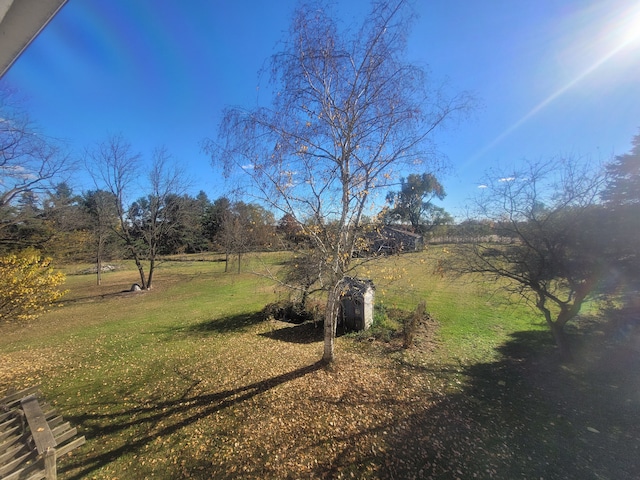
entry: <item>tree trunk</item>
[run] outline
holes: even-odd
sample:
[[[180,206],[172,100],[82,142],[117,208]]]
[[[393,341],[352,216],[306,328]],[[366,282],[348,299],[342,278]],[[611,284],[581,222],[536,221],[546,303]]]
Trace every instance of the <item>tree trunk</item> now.
[[[240,274],[241,272],[241,259],[242,255],[241,252],[238,252],[238,262],[237,273]]]
[[[96,264],[97,272],[97,285],[100,286],[101,284],[101,277],[102,267],[102,263],[100,255],[98,255]]]
[[[148,279],[146,285],[146,289],[150,289],[152,285],[152,281],[155,267],[155,260],[153,257],[150,259],[149,270]]]
[[[568,361],[572,360],[572,353],[568,337],[563,327],[554,322],[551,322],[550,326],[556,345],[558,348],[561,357],[563,361]]]
[[[342,280],[339,280],[336,284],[329,292],[324,323],[324,344],[323,361],[326,363],[331,363],[335,358],[335,343],[337,320],[340,304]]]
[[[564,330],[564,326],[571,317],[576,315],[571,315],[572,310],[563,309],[554,322],[551,311],[546,306],[546,297],[542,288],[536,288],[535,290],[538,297],[536,304],[537,308],[544,314],[546,322],[550,329],[560,353],[562,359],[567,361],[571,360],[572,356],[567,334]]]
[[[97,248],[97,256],[96,260],[97,270],[97,285],[99,286],[101,285],[102,269],[102,260],[103,240],[102,235],[99,235],[98,243]]]
[[[137,254],[134,251],[134,260],[138,270],[140,278],[141,284],[141,289],[146,290],[147,288],[143,266]]]

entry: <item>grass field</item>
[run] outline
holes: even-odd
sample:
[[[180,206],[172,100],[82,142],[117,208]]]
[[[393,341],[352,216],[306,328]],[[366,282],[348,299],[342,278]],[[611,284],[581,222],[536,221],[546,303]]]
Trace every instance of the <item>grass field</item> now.
[[[613,349],[578,348],[576,365],[559,365],[548,332],[528,307],[507,301],[482,282],[453,280],[432,274],[435,250],[422,254],[409,254],[362,265],[362,274],[376,281],[376,302],[386,310],[411,310],[424,298],[432,320],[420,327],[414,348],[404,350],[395,335],[344,335],[337,339],[337,362],[328,367],[318,362],[322,354],[322,327],[311,323],[296,325],[261,318],[260,309],[283,295],[268,278],[254,273],[277,269],[281,254],[253,257],[240,274],[223,272],[224,263],[190,257],[161,263],[151,292],[126,293],[137,277],[132,265],[123,262],[117,271],[104,274],[102,287],[96,286],[93,275],[77,275],[83,266],[68,267],[66,303],[30,325],[0,325],[0,393],[40,383],[44,394],[87,439],[87,444],[60,461],[61,479],[293,478],[520,478],[631,479],[640,477],[640,396],[638,351],[622,341]]]

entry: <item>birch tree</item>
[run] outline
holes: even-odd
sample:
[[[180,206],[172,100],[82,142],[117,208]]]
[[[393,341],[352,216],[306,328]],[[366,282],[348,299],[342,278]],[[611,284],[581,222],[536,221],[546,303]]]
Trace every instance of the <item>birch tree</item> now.
[[[375,1],[359,29],[343,29],[328,2],[319,1],[300,5],[294,12],[290,29],[280,51],[270,59],[271,94],[269,105],[252,109],[230,108],[225,111],[218,138],[204,142],[215,166],[222,165],[226,174],[239,170],[249,174],[254,191],[271,209],[299,220],[322,262],[317,270],[319,282],[327,293],[323,360],[334,360],[334,344],[338,309],[357,239],[357,230],[376,191],[387,188],[404,168],[436,169],[437,159],[433,136],[449,119],[468,110],[473,102],[469,94],[448,95],[444,87],[433,83],[425,70],[405,60],[407,38],[413,18],[410,6],[405,0]]]

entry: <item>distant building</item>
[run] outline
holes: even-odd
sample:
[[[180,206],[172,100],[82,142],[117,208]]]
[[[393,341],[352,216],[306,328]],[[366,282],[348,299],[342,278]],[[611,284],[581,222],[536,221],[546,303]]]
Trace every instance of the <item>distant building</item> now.
[[[349,277],[345,278],[346,288],[341,300],[338,318],[338,323],[343,326],[346,330],[367,330],[373,323],[373,317],[375,288],[372,280],[364,280]]]
[[[424,239],[422,235],[397,228],[389,226],[383,226],[383,227],[367,234],[370,245],[370,253],[377,255],[382,254],[395,254],[409,252],[422,251],[424,248]]]

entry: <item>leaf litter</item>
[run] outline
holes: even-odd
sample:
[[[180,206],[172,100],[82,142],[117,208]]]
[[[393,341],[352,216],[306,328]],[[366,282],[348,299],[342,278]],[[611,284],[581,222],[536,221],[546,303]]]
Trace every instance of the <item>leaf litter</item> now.
[[[535,385],[505,376],[504,365],[490,365],[490,371],[479,374],[465,365],[441,363],[440,344],[424,337],[418,343],[429,347],[403,351],[391,342],[364,342],[348,337],[338,339],[338,359],[330,366],[319,364],[322,342],[296,342],[275,340],[266,334],[293,327],[283,322],[267,321],[242,330],[210,336],[178,334],[168,341],[147,344],[131,352],[125,338],[96,338],[90,351],[70,350],[69,345],[23,350],[2,354],[1,387],[17,388],[39,382],[65,410],[65,415],[88,439],[87,445],[61,464],[61,478],[131,479],[144,478],[221,478],[596,478],[605,470],[584,433],[597,430],[590,422],[574,427],[581,419],[558,417],[564,406],[550,406],[552,401]],[[637,426],[622,429],[617,438],[635,439],[627,447],[638,450]],[[636,464],[625,459],[619,463],[617,478],[623,478]],[[567,441],[582,442],[577,449],[562,444]],[[434,333],[425,329],[423,337]]]

